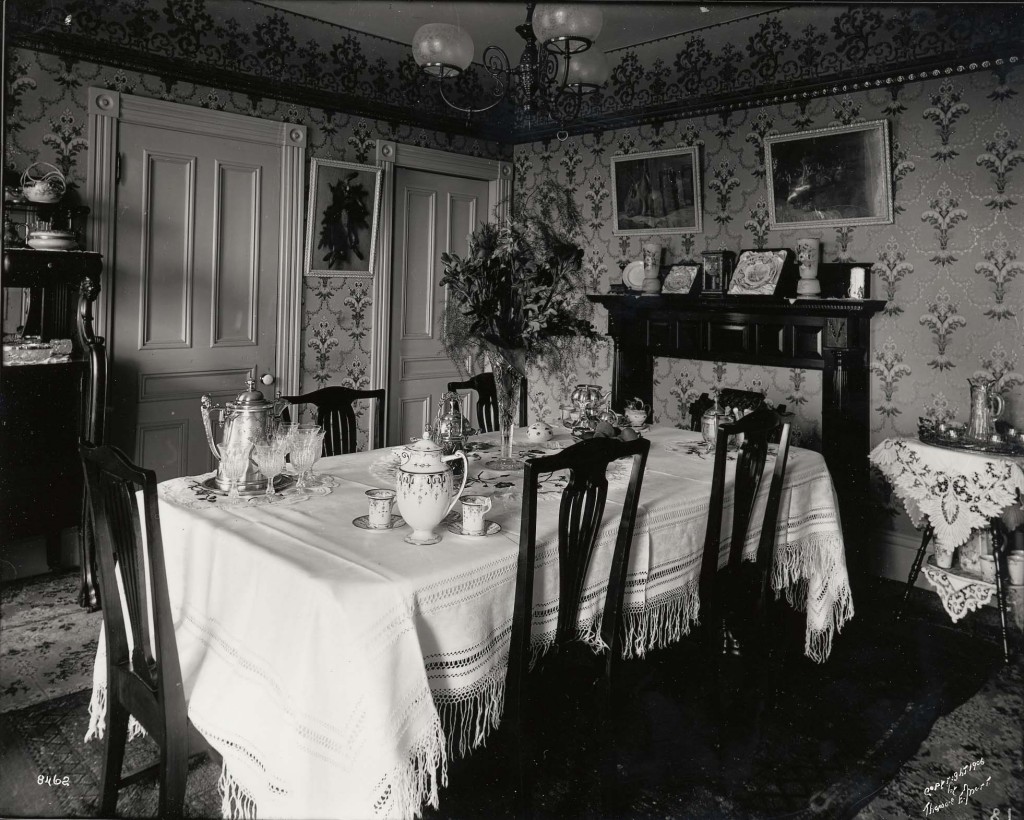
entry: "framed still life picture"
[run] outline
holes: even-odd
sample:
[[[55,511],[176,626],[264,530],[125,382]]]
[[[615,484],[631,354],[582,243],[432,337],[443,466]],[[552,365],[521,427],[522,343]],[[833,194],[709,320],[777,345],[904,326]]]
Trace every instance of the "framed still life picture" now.
[[[613,204],[613,234],[635,236],[695,233],[702,230],[701,186],[698,147],[679,148],[611,157],[611,169]]]
[[[888,122],[880,120],[767,137],[764,139],[771,229],[882,224],[894,222]]]
[[[305,260],[305,276],[345,276],[372,277],[374,272],[382,174],[378,167],[324,159],[313,158],[311,162]]]
[[[698,283],[701,269],[701,263],[687,262],[670,267],[663,281],[662,292],[667,293],[689,294],[694,290],[694,286]]]
[[[792,262],[793,254],[789,249],[765,249],[763,250],[745,250],[740,253],[728,290],[728,295],[768,296],[775,295],[785,272],[788,273],[787,264]]]

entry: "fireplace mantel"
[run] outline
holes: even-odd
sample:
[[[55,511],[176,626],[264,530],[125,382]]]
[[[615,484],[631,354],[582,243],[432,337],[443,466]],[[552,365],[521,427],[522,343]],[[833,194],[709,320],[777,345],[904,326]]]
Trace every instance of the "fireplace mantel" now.
[[[860,545],[859,535],[865,532],[869,441],[869,367],[870,319],[886,305],[885,300],[810,299],[793,300],[771,297],[707,297],[676,294],[646,295],[591,294],[588,298],[608,310],[608,335],[614,340],[613,406],[620,409],[624,400],[635,396],[650,402],[653,397],[653,363],[656,356],[823,370],[821,421],[822,450],[839,496],[847,542],[851,547]]]

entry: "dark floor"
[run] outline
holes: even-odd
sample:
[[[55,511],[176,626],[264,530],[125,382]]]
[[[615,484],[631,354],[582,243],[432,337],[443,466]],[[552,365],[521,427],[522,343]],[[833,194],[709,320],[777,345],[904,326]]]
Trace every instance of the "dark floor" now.
[[[614,720],[598,721],[596,702],[583,697],[583,708],[563,709],[554,692],[578,695],[585,679],[560,673],[537,705],[539,718],[531,722],[535,816],[558,818],[820,818],[924,816],[927,784],[979,758],[986,760],[979,773],[991,778],[988,791],[935,815],[947,820],[990,817],[994,809],[1024,804],[1021,717],[1023,668],[1019,633],[1014,631],[1018,655],[1008,668],[1001,663],[996,612],[990,608],[952,625],[934,594],[916,590],[904,625],[894,629],[890,617],[903,589],[896,583],[879,581],[857,591],[857,615],[835,642],[832,658],[822,666],[807,661],[796,646],[780,684],[769,698],[751,698],[741,674],[712,681],[692,640],[624,666]],[[0,715],[0,817],[89,817],[95,813],[100,744],[82,744],[88,695],[81,693]],[[506,732],[500,732],[468,759],[452,761],[439,810],[426,810],[428,818],[472,818],[510,815],[515,806],[508,794],[513,772]],[[199,764],[189,780],[189,816],[219,816],[216,767]],[[155,815],[155,787],[144,783],[118,803],[121,816]],[[39,778],[70,773],[73,787],[39,784]],[[148,755],[147,741],[132,743],[136,757]]]

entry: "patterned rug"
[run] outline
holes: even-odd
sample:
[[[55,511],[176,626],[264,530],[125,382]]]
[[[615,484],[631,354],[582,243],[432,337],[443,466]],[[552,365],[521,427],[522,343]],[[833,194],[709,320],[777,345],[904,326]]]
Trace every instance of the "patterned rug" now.
[[[593,735],[593,714],[585,708],[565,711],[552,696],[536,723],[536,812],[539,817],[634,818],[883,818],[936,816],[956,820],[993,817],[993,811],[1024,806],[1024,773],[1021,765],[1024,664],[1019,652],[1010,666],[1002,666],[992,639],[991,618],[980,617],[956,630],[931,609],[934,596],[926,596],[897,633],[887,620],[897,585],[889,585],[872,601],[863,598],[856,617],[836,641],[830,662],[818,666],[799,656],[789,664],[756,736],[747,731],[749,704],[734,700],[723,713],[718,694],[696,683],[700,660],[690,642],[656,653],[629,669],[611,739]],[[98,619],[73,607],[76,579],[65,576],[2,591],[4,709],[0,717],[0,816],[95,816],[102,744],[83,743]],[[501,797],[510,781],[502,732],[484,750],[450,765],[448,787],[442,791],[440,809],[425,812],[429,818],[497,817],[511,808]],[[190,773],[186,813],[193,817],[220,817],[216,766],[200,759]],[[119,816],[156,816],[156,785],[150,780],[123,791],[118,804]],[[127,766],[150,760],[156,748],[145,738],[129,743]],[[562,675],[545,693],[563,691],[575,681]],[[7,708],[12,698],[21,702],[20,708]],[[19,641],[9,654],[8,637]]]

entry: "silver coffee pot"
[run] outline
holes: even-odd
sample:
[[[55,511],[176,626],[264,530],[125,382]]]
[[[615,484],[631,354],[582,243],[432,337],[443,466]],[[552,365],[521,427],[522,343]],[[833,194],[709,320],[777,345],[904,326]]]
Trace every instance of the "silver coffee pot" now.
[[[223,406],[214,403],[208,393],[201,396],[201,411],[208,444],[219,465],[215,481],[218,488],[227,492],[230,488],[230,481],[223,476],[221,465],[221,449],[237,443],[254,443],[266,438],[268,432],[272,432],[275,422],[275,402],[266,399],[261,392],[255,389],[255,381],[251,378],[246,381],[247,389]],[[266,491],[266,479],[251,460],[237,489],[242,496],[260,494]],[[215,424],[220,429],[220,444],[215,443],[214,428]]]

